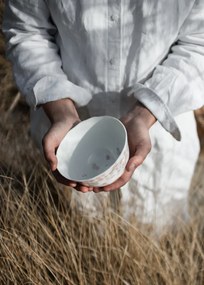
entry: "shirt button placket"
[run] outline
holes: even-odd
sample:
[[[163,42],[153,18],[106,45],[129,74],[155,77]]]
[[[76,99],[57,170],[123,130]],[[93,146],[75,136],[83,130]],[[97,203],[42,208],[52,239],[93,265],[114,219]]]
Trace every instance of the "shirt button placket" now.
[[[108,72],[107,85],[108,91],[111,91],[116,92],[119,90],[120,86],[120,56],[121,34],[121,21],[120,17],[121,1],[118,0],[116,1],[111,0],[108,9],[109,9],[108,18],[109,18],[108,25]],[[119,109],[119,98],[115,97],[113,101],[112,99],[113,99],[110,92],[109,97],[107,93],[107,112],[111,114],[118,113],[118,111],[115,109]]]

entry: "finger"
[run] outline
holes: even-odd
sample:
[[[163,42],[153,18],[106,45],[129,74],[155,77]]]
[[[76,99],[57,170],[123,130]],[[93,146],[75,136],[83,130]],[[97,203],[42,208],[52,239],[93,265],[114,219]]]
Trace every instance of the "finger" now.
[[[103,188],[95,187],[93,188],[93,192],[97,193],[102,192],[105,190]]]
[[[55,152],[55,145],[53,145],[50,141],[52,140],[49,140],[49,136],[48,135],[44,135],[46,136],[44,137],[42,142],[44,154],[46,160],[47,160],[50,165],[51,170],[54,171],[56,170],[57,166],[57,158]]]
[[[148,143],[140,144],[136,146],[136,150],[135,154],[131,157],[127,164],[126,169],[129,172],[134,172],[137,167],[142,164],[145,159],[149,153],[151,149],[151,145],[149,141]]]
[[[78,184],[75,189],[80,192],[85,193],[89,192],[89,187]]]
[[[71,182],[71,181],[67,183],[68,185],[69,186],[73,188],[74,188],[78,185],[77,184],[76,182]]]
[[[75,181],[71,181],[65,178],[60,174],[58,170],[55,170],[53,173],[54,176],[58,182],[67,186],[69,186],[73,188],[74,188],[78,185],[77,184]]]
[[[111,184],[107,186],[103,187],[103,190],[107,192],[113,191],[118,189],[125,185],[130,179],[133,173],[132,171],[125,171],[123,175],[117,180]]]
[[[93,191],[93,187],[88,185],[85,183],[80,183],[81,186],[88,188],[89,193],[91,191]]]
[[[107,186],[103,187],[103,191],[107,191],[107,192],[116,190],[120,188],[126,184],[131,178],[136,168],[142,163],[149,152],[150,151],[149,148],[145,147],[147,148],[141,147],[140,149],[138,146],[138,149],[133,157],[128,161],[125,172],[123,174],[120,178],[111,184]]]

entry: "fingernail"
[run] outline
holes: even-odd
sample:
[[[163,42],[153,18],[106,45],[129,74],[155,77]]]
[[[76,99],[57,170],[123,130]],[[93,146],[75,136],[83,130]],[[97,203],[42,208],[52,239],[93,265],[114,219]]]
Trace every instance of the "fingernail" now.
[[[71,183],[67,185],[71,187],[74,188],[77,186],[77,183]]]

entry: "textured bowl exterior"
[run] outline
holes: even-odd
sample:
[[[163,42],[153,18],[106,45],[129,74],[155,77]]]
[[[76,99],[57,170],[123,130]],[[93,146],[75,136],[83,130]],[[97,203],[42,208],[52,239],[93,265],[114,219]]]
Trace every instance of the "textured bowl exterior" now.
[[[129,159],[129,149],[128,144],[126,139],[126,143],[123,150],[121,154],[118,158],[116,162],[108,169],[103,173],[93,178],[88,180],[84,180],[83,183],[90,186],[97,187],[103,187],[109,185],[115,181],[123,174],[127,163]]]

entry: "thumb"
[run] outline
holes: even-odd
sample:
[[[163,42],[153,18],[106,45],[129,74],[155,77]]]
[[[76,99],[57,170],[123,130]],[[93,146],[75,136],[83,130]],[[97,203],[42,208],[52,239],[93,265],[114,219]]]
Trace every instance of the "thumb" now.
[[[133,172],[137,167],[141,165],[147,156],[151,149],[151,143],[149,142],[147,143],[143,143],[139,144],[136,146],[136,150],[134,154],[130,159],[128,163],[126,168],[128,172]]]
[[[43,149],[45,158],[48,162],[50,166],[51,170],[51,171],[55,171],[57,168],[57,162],[58,164],[57,158],[55,153],[56,147],[49,135],[49,133],[45,135],[42,142],[43,146]]]

